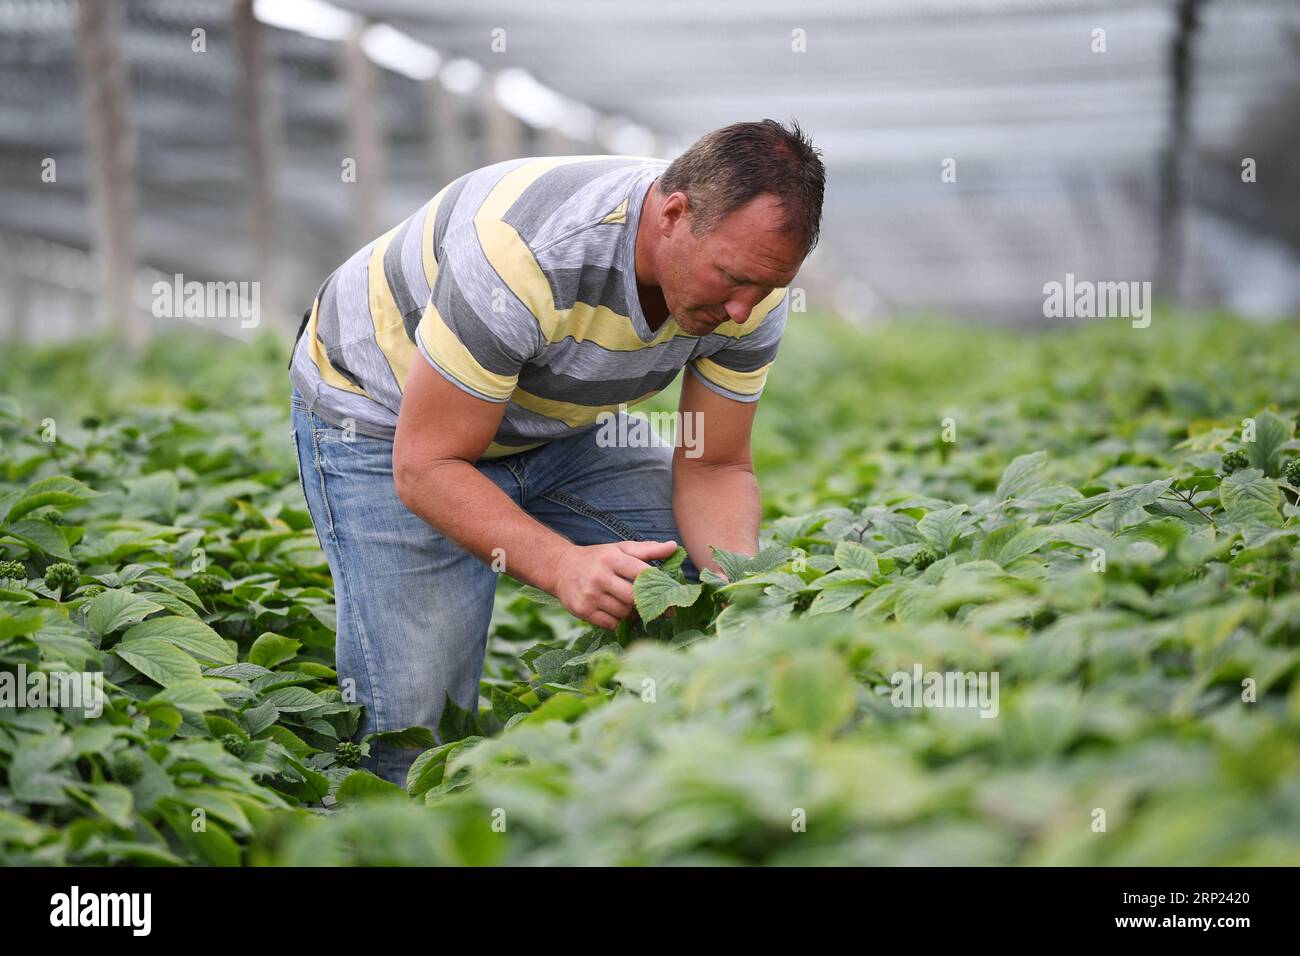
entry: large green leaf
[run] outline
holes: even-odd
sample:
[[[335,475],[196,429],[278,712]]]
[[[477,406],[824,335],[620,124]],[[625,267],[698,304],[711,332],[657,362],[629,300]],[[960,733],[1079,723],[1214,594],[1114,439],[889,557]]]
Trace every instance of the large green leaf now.
[[[203,712],[210,710],[227,708],[227,704],[208,681],[201,678],[197,680],[179,680],[172,683],[151,700],[173,706],[182,711]]]
[[[481,738],[475,737],[469,737],[432,748],[419,755],[408,770],[406,791],[412,796],[421,796],[443,782],[447,760],[461,747],[470,745]]]
[[[715,561],[730,582],[736,582],[745,574],[750,562],[754,556],[742,554],[715,547],[711,545],[710,550]]]
[[[1037,451],[1032,453],[1021,455],[1014,458],[1004,471],[996,491],[997,500],[1002,501],[1019,496],[1036,483],[1037,473],[1043,466],[1046,460],[1046,451]]]
[[[1078,520],[1106,509],[1108,513],[1107,525],[1114,530],[1121,526],[1134,511],[1155,501],[1168,490],[1174,479],[1170,478],[1124,487],[1061,505],[1052,519],[1057,522],[1068,522]]]
[[[963,504],[936,511],[929,512],[918,521],[917,528],[927,539],[935,544],[945,553],[950,552],[966,528],[970,525],[971,521],[965,514],[969,509]]]
[[[1282,517],[1279,511],[1281,500],[1280,490],[1276,482],[1266,478],[1259,468],[1245,468],[1226,476],[1220,486],[1219,496],[1230,520],[1236,524],[1251,525],[1281,526]]]
[[[490,697],[493,713],[504,722],[517,714],[525,714],[530,712],[531,708],[517,697],[507,693],[498,687],[493,686],[490,693]]]
[[[366,770],[358,769],[349,774],[338,787],[335,796],[340,804],[352,804],[360,801],[377,797],[407,796],[406,791],[401,787]]]
[[[824,589],[818,594],[804,614],[808,617],[814,617],[823,614],[832,613],[846,609],[868,592],[868,587],[861,584],[850,584]]]
[[[73,560],[66,538],[59,529],[44,518],[32,517],[17,521],[3,529],[3,533],[21,540],[36,551],[69,562]]]
[[[95,633],[104,636],[129,625],[140,621],[150,614],[163,609],[161,605],[139,594],[125,590],[109,589],[95,596],[89,603],[87,610],[87,624]]]
[[[32,483],[11,503],[1,525],[6,522],[12,524],[36,509],[50,505],[61,508],[75,505],[103,494],[92,489],[79,480],[65,476],[52,476]]]
[[[255,641],[249,651],[248,658],[249,662],[268,668],[273,668],[294,658],[302,645],[299,641],[269,632],[264,632]]]
[[[1293,427],[1292,423],[1285,421],[1272,412],[1266,410],[1255,416],[1255,441],[1242,443],[1252,467],[1260,470],[1269,477],[1276,478],[1281,474],[1282,451],[1291,434]]]
[[[155,638],[169,642],[186,651],[203,663],[219,665],[235,663],[235,655],[223,639],[209,626],[201,621],[192,618],[169,616],[164,616],[145,621],[130,628],[123,638],[128,641],[146,638]]]
[[[987,535],[981,543],[979,554],[981,559],[992,561],[1004,568],[1009,566],[1018,559],[1035,551],[1053,539],[1055,533],[1051,527],[1024,526],[1017,523],[1005,525],[995,529]]]
[[[73,743],[70,737],[62,734],[33,736],[20,742],[14,751],[8,769],[9,787],[15,799],[25,803],[53,805],[63,805],[69,801],[64,786],[74,780],[71,775],[58,769],[73,754]]]
[[[86,805],[93,811],[121,828],[130,829],[133,823],[134,801],[132,791],[126,787],[115,783],[76,785],[68,787],[69,794]]]
[[[179,499],[179,484],[175,474],[170,471],[160,471],[123,481],[128,491],[122,510],[123,517],[144,517],[169,522],[175,518]]]
[[[702,594],[702,584],[681,584],[657,567],[648,567],[639,573],[633,585],[633,593],[636,606],[642,620],[648,623],[658,618],[670,607],[690,607]]]
[[[844,661],[839,656],[824,650],[806,650],[797,653],[789,659],[777,664],[772,672],[771,689],[774,719],[782,726],[815,734],[828,733],[840,725],[853,710],[855,689]]]
[[[438,727],[438,739],[444,744],[481,734],[476,714],[460,706],[450,698],[450,694],[444,691],[444,704]]]
[[[868,580],[873,580],[879,577],[880,573],[879,561],[874,551],[860,544],[844,541],[837,544],[834,555],[836,565],[843,570],[861,572]]]
[[[283,713],[297,713],[316,709],[327,702],[309,689],[298,686],[286,686],[268,692],[261,697],[262,704],[271,704],[279,711]]]
[[[113,652],[141,673],[165,687],[186,681],[196,681],[201,679],[202,675],[199,665],[194,658],[173,644],[160,638],[136,638],[121,641],[114,647]]]

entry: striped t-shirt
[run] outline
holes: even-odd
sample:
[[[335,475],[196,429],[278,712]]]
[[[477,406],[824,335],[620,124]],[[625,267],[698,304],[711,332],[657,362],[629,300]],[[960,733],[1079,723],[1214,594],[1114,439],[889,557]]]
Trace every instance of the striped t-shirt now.
[[[324,281],[293,352],[289,375],[311,409],[322,418],[365,435],[392,440],[407,376],[418,354],[463,391],[508,407],[485,457],[514,454],[595,425],[600,414],[645,400],[671,384],[685,365],[713,391],[741,402],[758,400],[788,317],[786,289],[780,287],[759,303],[744,324],[725,322],[703,337],[686,334],[671,315],[655,331],[649,328],[636,291],[635,238],[645,193],[668,164],[662,160],[619,155],[513,159],[481,168],[457,178],[405,221],[357,252]]]

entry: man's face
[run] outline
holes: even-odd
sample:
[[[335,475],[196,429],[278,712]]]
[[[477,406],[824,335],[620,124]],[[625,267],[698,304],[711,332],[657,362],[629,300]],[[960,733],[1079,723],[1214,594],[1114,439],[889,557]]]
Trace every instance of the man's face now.
[[[719,222],[713,231],[699,238],[691,235],[689,213],[675,216],[670,233],[661,241],[660,284],[666,305],[680,328],[689,335],[704,336],[725,321],[745,323],[756,305],[777,288],[790,285],[802,263],[803,251],[794,240],[779,231],[783,219],[778,199],[766,193]],[[674,194],[665,205],[666,210],[680,205],[684,194]]]

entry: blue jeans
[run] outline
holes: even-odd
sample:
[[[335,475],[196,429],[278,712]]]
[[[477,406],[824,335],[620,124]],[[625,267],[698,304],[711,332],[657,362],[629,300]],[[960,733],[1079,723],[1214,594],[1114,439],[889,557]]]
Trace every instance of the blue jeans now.
[[[311,412],[295,386],[291,396],[292,433],[302,489],[333,578],[337,613],[336,664],[341,688],[355,687],[355,701],[365,706],[357,735],[423,726],[436,732],[446,693],[460,706],[476,712],[498,574],[407,508],[397,495],[392,470],[392,441],[356,434],[347,441],[342,429]],[[517,454],[495,459],[481,458],[475,465],[523,510],[579,546],[631,540],[681,541],[672,510],[672,447],[599,447],[595,427]],[[370,757],[361,766],[404,787],[410,764],[420,752],[372,740]],[[688,579],[698,580],[698,572],[688,557],[682,568]]]

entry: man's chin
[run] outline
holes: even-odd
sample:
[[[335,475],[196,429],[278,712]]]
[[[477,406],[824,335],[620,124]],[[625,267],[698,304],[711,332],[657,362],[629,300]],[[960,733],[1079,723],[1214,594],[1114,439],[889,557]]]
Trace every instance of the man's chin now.
[[[681,328],[690,334],[700,336],[708,334],[716,327],[713,323],[692,317],[684,319],[678,323]]]

